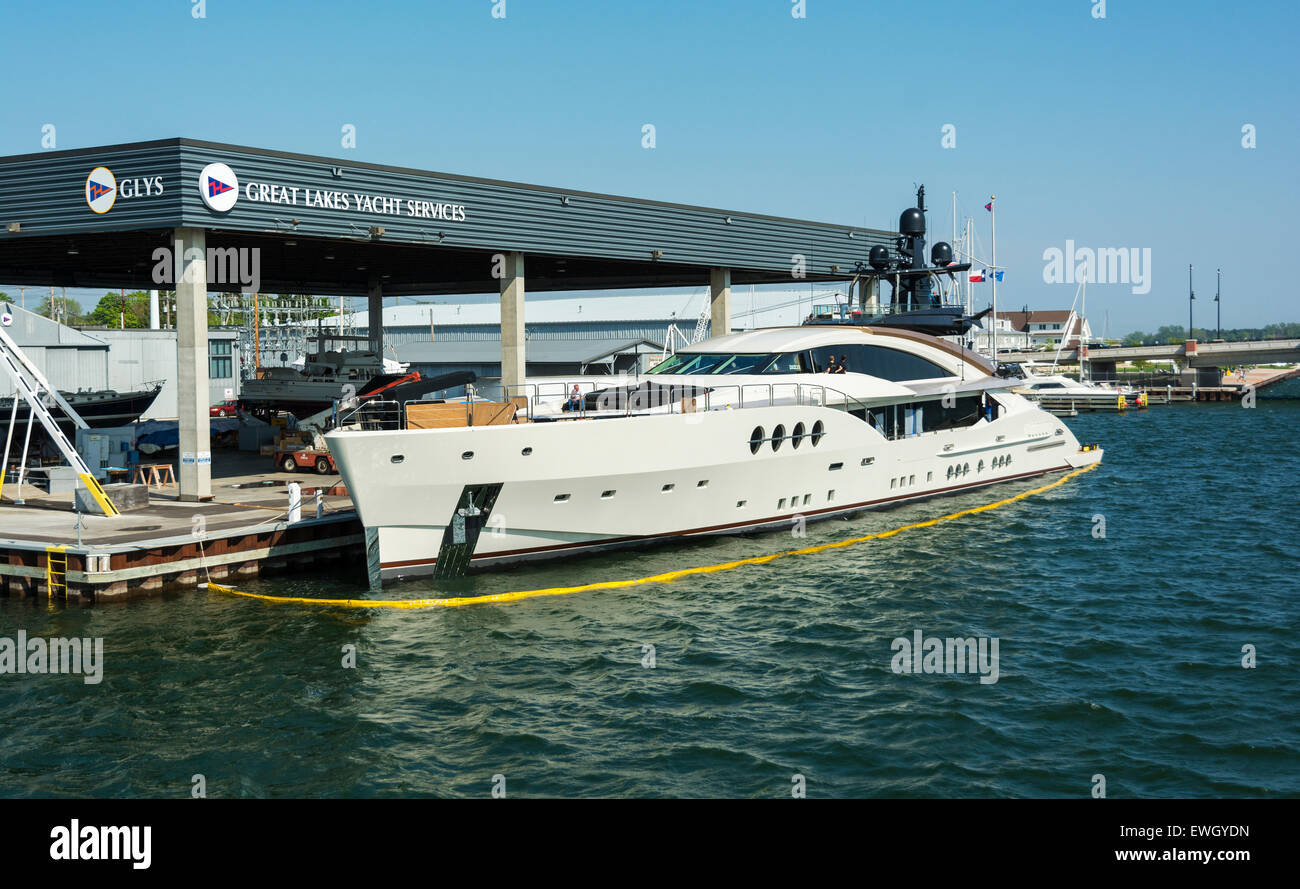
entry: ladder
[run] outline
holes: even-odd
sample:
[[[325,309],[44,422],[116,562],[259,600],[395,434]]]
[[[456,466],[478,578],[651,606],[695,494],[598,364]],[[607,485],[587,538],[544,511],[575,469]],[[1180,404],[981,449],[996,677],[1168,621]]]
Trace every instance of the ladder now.
[[[67,566],[66,547],[61,545],[47,547],[46,570],[46,578],[48,598],[53,599],[60,597],[66,600],[67,596],[66,576]]]
[[[709,329],[710,323],[710,309],[707,303],[705,307],[699,315],[691,343],[695,343],[704,340]],[[719,336],[726,335],[729,331],[716,332],[715,330],[714,335]]]
[[[120,514],[73,445],[63,433],[50,409],[50,404],[57,405],[78,428],[89,427],[57,390],[52,387],[40,371],[25,355],[4,329],[0,325],[0,364],[12,379],[16,390],[5,445],[3,463],[0,467],[0,493],[7,473],[11,444],[15,428],[19,394],[28,404],[32,416],[39,420],[49,437],[75,471],[103,515],[116,518]],[[24,465],[26,457],[26,445],[24,445]],[[20,467],[20,485],[22,471],[25,467]]]

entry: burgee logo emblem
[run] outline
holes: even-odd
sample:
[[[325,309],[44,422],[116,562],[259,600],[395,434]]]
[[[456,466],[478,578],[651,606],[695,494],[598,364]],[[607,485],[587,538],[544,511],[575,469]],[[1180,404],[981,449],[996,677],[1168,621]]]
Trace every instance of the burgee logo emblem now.
[[[200,196],[207,207],[216,212],[228,212],[238,200],[238,178],[232,169],[224,163],[212,163],[204,167],[199,176]]]
[[[107,213],[113,206],[117,196],[117,184],[114,174],[105,167],[100,166],[93,169],[87,177],[85,185],[85,197],[88,205],[93,212],[101,215]]]

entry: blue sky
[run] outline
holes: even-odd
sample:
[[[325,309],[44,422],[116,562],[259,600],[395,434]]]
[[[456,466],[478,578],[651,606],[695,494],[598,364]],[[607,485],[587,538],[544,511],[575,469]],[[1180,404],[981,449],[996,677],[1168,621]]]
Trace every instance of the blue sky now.
[[[370,3],[206,1],[203,20],[192,17],[192,1],[6,4],[0,18],[7,76],[0,102],[0,155],[40,151],[41,125],[55,123],[59,149],[179,136],[890,229],[920,181],[927,185],[932,231],[950,232],[952,190],[989,245],[987,196],[998,194],[998,263],[1007,269],[999,307],[1065,308],[1075,286],[1043,282],[1043,251],[1071,239],[1079,246],[1151,248],[1153,286],[1143,295],[1122,284],[1090,285],[1087,306],[1098,333],[1108,312],[1110,334],[1187,322],[1186,264],[1197,265],[1197,324],[1213,324],[1214,267],[1224,269],[1224,326],[1300,319],[1295,289],[1288,281],[1300,207],[1296,53],[1290,44],[1300,19],[1297,3],[1107,0],[1104,19],[1093,18],[1097,0],[869,3],[850,0],[806,0],[806,19],[793,18],[791,0],[620,0],[506,0],[506,18],[492,18],[493,0]],[[340,128],[356,125],[357,149],[342,149]],[[644,123],[656,126],[657,147],[640,147]],[[955,126],[956,148],[941,147],[943,125]],[[1241,146],[1246,123],[1256,127],[1256,149]]]

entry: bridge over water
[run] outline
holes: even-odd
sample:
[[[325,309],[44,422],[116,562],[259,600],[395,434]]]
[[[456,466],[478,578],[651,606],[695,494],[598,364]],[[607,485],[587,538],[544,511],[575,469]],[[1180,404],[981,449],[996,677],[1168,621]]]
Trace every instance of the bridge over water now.
[[[1088,346],[1088,360],[1094,370],[1113,370],[1115,364],[1123,362],[1175,360],[1184,368],[1221,368],[1245,365],[1285,363],[1290,364],[1300,363],[1300,339],[1203,343],[1191,341],[1174,345],[1102,347]],[[1057,355],[1054,351],[1024,352],[999,352],[999,360],[1010,362],[1042,361],[1045,355]],[[1069,363],[1078,363],[1078,348],[1070,348],[1061,350],[1060,360]]]

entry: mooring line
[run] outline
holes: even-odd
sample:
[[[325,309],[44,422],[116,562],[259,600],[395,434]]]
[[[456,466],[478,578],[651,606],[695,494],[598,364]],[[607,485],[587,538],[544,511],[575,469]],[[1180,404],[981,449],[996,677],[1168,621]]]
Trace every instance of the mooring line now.
[[[905,531],[934,526],[941,523],[999,508],[1058,487],[1073,478],[1098,467],[1098,462],[1070,472],[1049,484],[991,503],[958,511],[942,516],[859,537],[787,551],[711,565],[683,569],[635,579],[598,582],[574,586],[529,590],[459,598],[434,598],[399,600],[334,599],[278,596],[245,592],[209,582],[206,588],[230,595],[276,603],[348,608],[384,608],[409,610],[513,602],[537,597],[568,595],[581,592],[622,588],[655,583],[670,583],[687,576],[717,573],[752,565],[766,564],[785,557],[809,555],[894,536]]]

